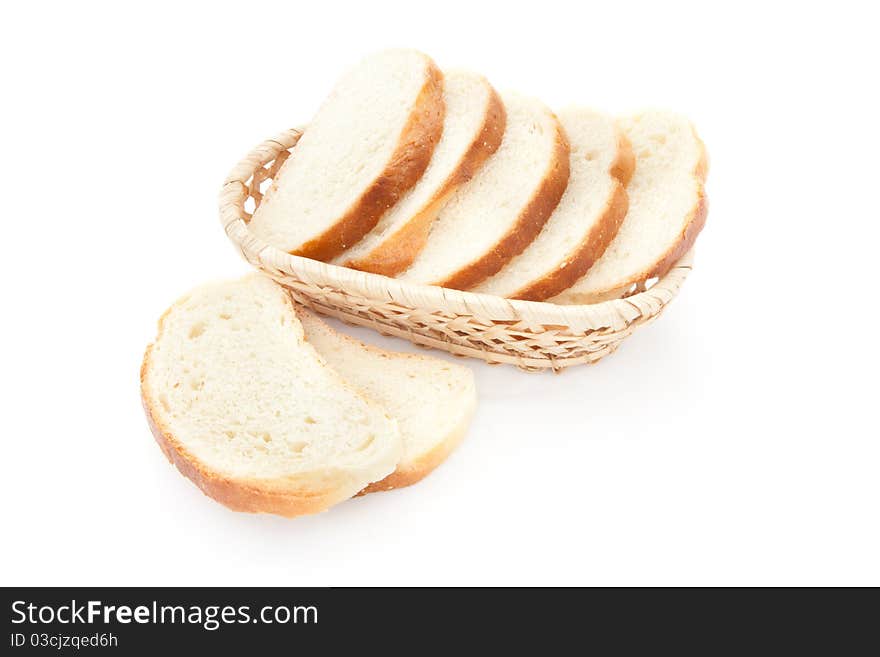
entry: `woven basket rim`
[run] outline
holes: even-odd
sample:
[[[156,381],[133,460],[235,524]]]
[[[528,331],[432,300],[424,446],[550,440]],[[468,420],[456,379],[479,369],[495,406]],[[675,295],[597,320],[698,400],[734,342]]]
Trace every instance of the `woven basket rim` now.
[[[339,288],[371,299],[398,302],[403,306],[437,308],[453,315],[464,314],[490,318],[496,321],[533,321],[544,325],[579,326],[594,329],[620,329],[639,319],[645,320],[659,313],[677,292],[692,267],[693,248],[650,288],[627,297],[590,304],[563,305],[548,302],[507,299],[492,295],[401,281],[381,275],[347,268],[291,254],[269,244],[254,235],[248,228],[248,217],[244,205],[250,194],[248,184],[255,172],[282,152],[294,146],[303,132],[301,128],[286,130],[256,147],[234,167],[223,183],[219,199],[220,221],[227,235],[249,262],[276,277],[291,275],[308,283],[329,288]]]

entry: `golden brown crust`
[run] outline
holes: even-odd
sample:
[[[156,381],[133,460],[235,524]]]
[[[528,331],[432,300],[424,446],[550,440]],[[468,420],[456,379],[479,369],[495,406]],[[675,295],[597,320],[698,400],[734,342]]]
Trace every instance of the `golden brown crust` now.
[[[634,279],[630,283],[638,282],[665,275],[679,259],[685,255],[693,246],[698,235],[705,225],[708,212],[708,199],[705,192],[705,184],[708,173],[708,154],[704,144],[692,126],[691,129],[700,149],[700,156],[693,172],[694,177],[699,181],[698,197],[689,217],[682,230],[670,249],[664,254],[650,270],[644,272]]]
[[[705,194],[705,187],[701,184],[699,188],[699,196],[695,207],[691,213],[691,217],[680,234],[675,245],[659,260],[655,267],[639,280],[644,280],[665,275],[677,261],[681,259],[693,246],[698,235],[705,225],[708,212],[708,200]]]
[[[471,179],[484,163],[499,148],[506,126],[506,113],[503,103],[495,90],[491,88],[488,107],[481,129],[457,167],[443,183],[434,198],[413,217],[371,251],[358,259],[345,262],[344,266],[368,272],[390,276],[395,276],[408,268],[426,243],[431,224],[452,194],[462,185]]]
[[[415,104],[415,110],[401,134],[401,138],[388,166],[359,199],[336,223],[319,236],[292,250],[292,254],[324,261],[330,261],[358,241],[377,224],[383,214],[407,191],[420,179],[429,162],[442,133],[445,108],[443,96],[443,76],[434,63],[430,61],[425,82]]]
[[[611,168],[611,175],[615,177],[625,188],[629,183],[635,170],[636,162],[635,155],[629,140],[620,128],[616,127],[618,138],[618,142],[617,157]]]
[[[635,165],[635,158],[629,141],[618,128],[618,144],[616,156],[610,167],[610,173],[616,179],[613,191],[609,198],[602,215],[577,247],[549,274],[511,294],[510,298],[535,301],[542,301],[550,298],[570,287],[585,274],[602,255],[617,233],[626,215],[628,208],[628,198],[625,188],[633,173]]]
[[[693,134],[700,148],[700,155],[693,171],[693,175],[699,182],[696,201],[681,231],[671,246],[652,267],[630,277],[619,285],[587,293],[575,293],[563,291],[563,297],[559,302],[569,304],[590,304],[619,298],[628,291],[634,284],[643,282],[655,277],[662,277],[692,248],[707,219],[708,209],[708,199],[705,192],[705,183],[708,172],[708,154],[703,142],[692,127]]]
[[[570,287],[585,274],[600,257],[616,235],[626,215],[628,208],[628,199],[624,186],[615,180],[614,189],[601,218],[597,221],[576,250],[571,253],[553,272],[512,294],[510,298],[535,301],[542,301],[558,294]]]
[[[463,290],[470,288],[496,273],[511,259],[522,252],[536,237],[558,204],[567,186],[570,172],[570,145],[561,125],[556,119],[556,133],[553,157],[540,186],[526,206],[521,212],[517,221],[489,252],[434,285]]]
[[[150,344],[145,353],[140,373],[142,402],[149,426],[156,441],[168,460],[187,478],[191,480],[205,494],[232,510],[255,513],[270,513],[288,517],[318,513],[347,497],[334,490],[311,490],[294,485],[288,486],[282,481],[262,481],[243,479],[233,479],[213,470],[189,452],[162,423],[152,406],[147,390],[146,376],[152,349]]]

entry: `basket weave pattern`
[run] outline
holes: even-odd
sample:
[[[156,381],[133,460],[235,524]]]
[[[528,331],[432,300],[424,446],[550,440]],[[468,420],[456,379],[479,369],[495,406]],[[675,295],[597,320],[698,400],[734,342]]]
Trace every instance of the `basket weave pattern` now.
[[[258,207],[263,192],[303,133],[290,129],[258,146],[235,167],[224,183],[220,196],[220,219],[226,233],[247,261],[289,289],[295,300],[319,312],[425,346],[441,349],[457,355],[479,358],[490,363],[509,363],[527,370],[562,369],[573,365],[594,363],[611,352],[638,327],[656,318],[677,292],[692,267],[692,254],[685,255],[668,273],[648,288],[643,283],[629,290],[626,297],[589,305],[559,305],[541,302],[519,301],[443,288],[405,283],[389,278],[290,255],[256,238],[248,229],[250,203]]]

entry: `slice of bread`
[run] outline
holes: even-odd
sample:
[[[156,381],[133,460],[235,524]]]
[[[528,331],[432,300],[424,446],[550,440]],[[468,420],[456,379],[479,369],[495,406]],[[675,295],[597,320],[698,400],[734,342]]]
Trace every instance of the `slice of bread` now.
[[[708,208],[704,187],[707,170],[707,159],[704,147],[691,124],[685,118],[669,113],[652,111],[621,119],[619,124],[632,145],[636,160],[636,168],[628,187],[629,209],[616,237],[593,267],[569,289],[551,300],[557,303],[593,303],[622,296],[635,284],[663,274],[690,249],[705,223]]]
[[[396,422],[362,396],[333,370],[304,339],[303,329],[285,290],[267,278],[255,273],[240,280],[203,286],[178,301],[162,316],[156,341],[146,351],[141,372],[142,399],[154,436],[168,459],[206,494],[234,510],[294,516],[318,512],[352,496],[394,471],[404,449]]]
[[[424,248],[411,265],[399,278],[411,282],[466,289],[494,274],[514,256],[520,253],[537,235],[560,200],[569,179],[569,145],[563,130],[554,114],[539,101],[516,95],[505,95],[503,99],[507,116],[507,124],[501,146],[476,175],[454,195],[433,222]]]
[[[519,255],[515,257],[499,272],[476,286],[473,291],[511,298],[541,301],[555,295],[570,286],[584,274],[602,254],[617,232],[627,210],[627,198],[625,187],[632,174],[634,166],[633,154],[629,144],[611,118],[588,109],[571,108],[557,114],[570,142],[570,177],[565,193],[548,221],[533,242]]]
[[[270,244],[293,254],[329,261],[355,243],[374,227],[384,213],[420,179],[442,134],[444,111],[441,73],[429,57],[413,50],[387,50],[370,56],[343,77],[322,105],[268,190],[250,222],[252,233]]]
[[[365,271],[392,276],[406,269],[424,246],[431,223],[451,195],[464,183],[468,181],[500,144],[505,128],[504,106],[499,96],[484,77],[468,72],[447,72],[444,76],[445,117],[442,137],[435,148],[430,163],[418,183],[393,207],[380,220],[376,227],[359,242],[336,259],[333,263]]]
[[[367,345],[336,331],[310,312],[298,307],[297,312],[305,331],[306,339],[331,366],[369,399],[381,405],[398,423],[403,441],[403,455],[394,473],[368,487],[364,493],[403,487],[418,482],[444,461],[462,439],[476,406],[476,392],[472,371],[462,366],[429,356],[391,352]]]

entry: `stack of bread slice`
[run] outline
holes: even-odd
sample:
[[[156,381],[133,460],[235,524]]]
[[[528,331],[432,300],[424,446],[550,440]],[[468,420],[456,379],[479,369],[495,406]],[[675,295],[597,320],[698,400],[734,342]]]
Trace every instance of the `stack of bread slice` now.
[[[442,286],[517,299],[581,305],[618,297],[668,270],[691,247],[706,220],[706,156],[702,143],[688,120],[667,112],[645,112],[617,119],[580,106],[554,112],[538,100],[512,93],[499,94],[483,76],[461,71],[442,73],[428,56],[412,50],[387,50],[368,57],[339,81],[276,176],[250,220],[252,236],[287,252],[415,283]],[[356,495],[414,484],[443,462],[463,437],[477,402],[471,371],[438,358],[381,351],[341,334],[293,302],[286,289],[258,273],[241,280],[202,286],[178,301],[162,316],[156,341],[148,348],[141,369],[142,398],[154,436],[169,460],[208,495],[236,510],[295,516],[318,512]]]
[[[591,303],[624,295],[636,285],[663,274],[692,246],[705,221],[707,207],[704,186],[707,168],[704,146],[689,122],[675,113],[651,111],[615,118],[578,106],[555,113],[536,99],[510,93],[499,95],[483,76],[454,70],[444,75],[428,56],[409,50],[390,50],[370,56],[344,76],[314,118],[254,213],[249,227],[257,237],[286,251],[414,283],[436,285],[512,298],[563,303]]]
[[[261,274],[252,274],[242,279],[199,287],[175,303],[161,318],[157,340],[147,349],[141,371],[142,400],[155,438],[170,461],[208,495],[235,510],[294,516],[319,512],[360,493],[391,489],[416,483],[440,464],[461,440],[475,408],[476,395],[472,372],[466,368],[434,357],[382,351],[341,334],[292,301],[285,289]]]

